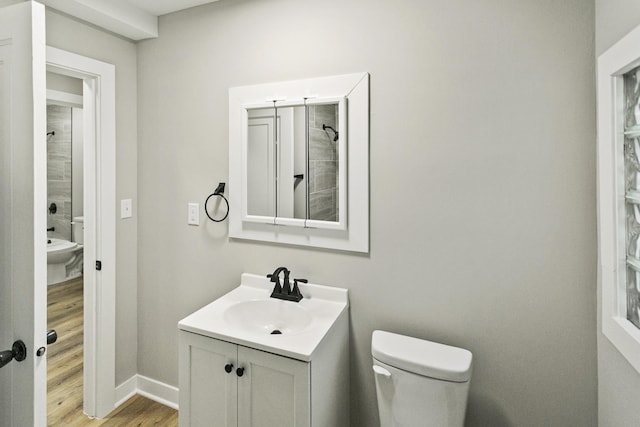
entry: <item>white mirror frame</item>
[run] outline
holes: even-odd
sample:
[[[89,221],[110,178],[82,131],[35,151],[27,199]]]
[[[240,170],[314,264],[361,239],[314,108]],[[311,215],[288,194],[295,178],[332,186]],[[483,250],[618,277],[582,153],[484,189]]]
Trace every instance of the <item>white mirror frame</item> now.
[[[236,238],[368,253],[369,249],[369,77],[368,72],[344,75],[230,88],[229,93],[229,237]],[[331,99],[343,99],[339,112],[340,135],[346,135],[346,144],[341,145],[339,169],[340,209],[346,206],[346,215],[340,215],[338,222],[303,220],[299,219],[262,217],[247,215],[246,203],[247,185],[246,175],[247,108],[254,108],[276,100],[278,105],[285,105],[294,100],[307,100],[309,105]]]
[[[640,373],[640,330],[627,320],[626,311],[626,267],[624,165],[623,155],[624,133],[624,125],[621,119],[624,109],[623,74],[640,65],[640,27],[638,27],[598,57],[598,140],[597,155],[598,177],[598,247],[599,257],[598,272],[601,288],[602,332],[614,345],[635,369]]]

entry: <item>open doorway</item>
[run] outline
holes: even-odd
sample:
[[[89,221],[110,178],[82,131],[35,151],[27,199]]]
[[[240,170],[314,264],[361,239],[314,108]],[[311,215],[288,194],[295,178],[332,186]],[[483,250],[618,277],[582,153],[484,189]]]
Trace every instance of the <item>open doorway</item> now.
[[[84,228],[82,235],[82,296],[82,353],[75,356],[82,359],[82,398],[82,412],[90,417],[101,418],[111,412],[116,405],[115,386],[115,279],[116,275],[115,234],[116,209],[115,202],[115,67],[110,64],[48,46],[46,52],[48,80],[64,86],[66,90],[53,89],[73,95],[71,105],[80,104],[82,108],[81,118],[75,120],[82,122],[82,210],[70,208],[71,216],[64,219],[64,228],[67,220],[82,216]],[[60,345],[62,353],[70,351],[63,346],[63,337],[59,335]],[[77,97],[77,84],[81,84],[81,101]],[[70,234],[72,240],[78,240],[78,236]],[[76,221],[68,226],[78,228]],[[76,183],[76,191],[80,184]]]
[[[83,129],[83,83],[81,79],[49,72],[47,76],[47,304],[47,329],[56,331],[60,338],[56,344],[49,347],[47,358],[47,415],[48,425],[63,425],[83,416],[83,358],[84,312],[83,280],[84,262],[84,240]]]

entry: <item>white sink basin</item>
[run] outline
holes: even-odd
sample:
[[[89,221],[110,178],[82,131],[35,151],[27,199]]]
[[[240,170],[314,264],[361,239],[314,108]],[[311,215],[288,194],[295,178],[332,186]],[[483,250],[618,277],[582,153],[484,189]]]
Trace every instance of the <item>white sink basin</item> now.
[[[319,344],[337,319],[348,316],[348,291],[344,289],[312,284],[299,283],[299,288],[304,297],[299,303],[270,298],[274,285],[265,276],[244,273],[242,277],[240,286],[183,319],[177,324],[181,330],[259,349],[300,360],[309,361]]]
[[[277,335],[298,333],[306,329],[312,323],[312,317],[308,310],[298,305],[297,303],[275,299],[269,299],[267,300],[256,300],[240,302],[231,306],[225,311],[224,316],[225,321],[254,332]]]

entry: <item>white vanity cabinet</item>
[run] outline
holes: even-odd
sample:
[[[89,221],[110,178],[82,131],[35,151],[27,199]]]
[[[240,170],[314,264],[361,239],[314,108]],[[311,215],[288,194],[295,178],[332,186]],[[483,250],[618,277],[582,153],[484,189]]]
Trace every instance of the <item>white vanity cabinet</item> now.
[[[237,366],[237,345],[182,331],[179,334],[179,409],[179,426],[189,426],[232,427],[237,426],[237,398],[238,382],[234,372],[228,373],[224,369],[229,362]]]
[[[300,282],[300,291],[304,297],[299,303],[270,298],[273,285],[265,276],[244,273],[240,286],[178,322],[179,334],[179,421],[181,427],[349,427],[349,362],[348,291],[344,289]]]
[[[310,363],[300,361],[258,350],[187,332],[180,332],[180,426],[239,427],[261,426],[296,427],[309,427],[311,422],[310,411]]]

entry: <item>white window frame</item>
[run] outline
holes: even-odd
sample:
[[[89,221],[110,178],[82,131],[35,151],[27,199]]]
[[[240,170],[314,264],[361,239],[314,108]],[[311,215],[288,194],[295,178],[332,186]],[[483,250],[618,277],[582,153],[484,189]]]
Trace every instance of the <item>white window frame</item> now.
[[[624,141],[624,108],[623,75],[640,65],[640,26],[619,41],[599,57],[597,66],[598,126],[597,162],[598,172],[597,190],[598,194],[598,275],[601,286],[601,300],[602,332],[613,344],[635,369],[640,373],[640,329],[627,320],[625,210],[624,161],[623,151]]]

